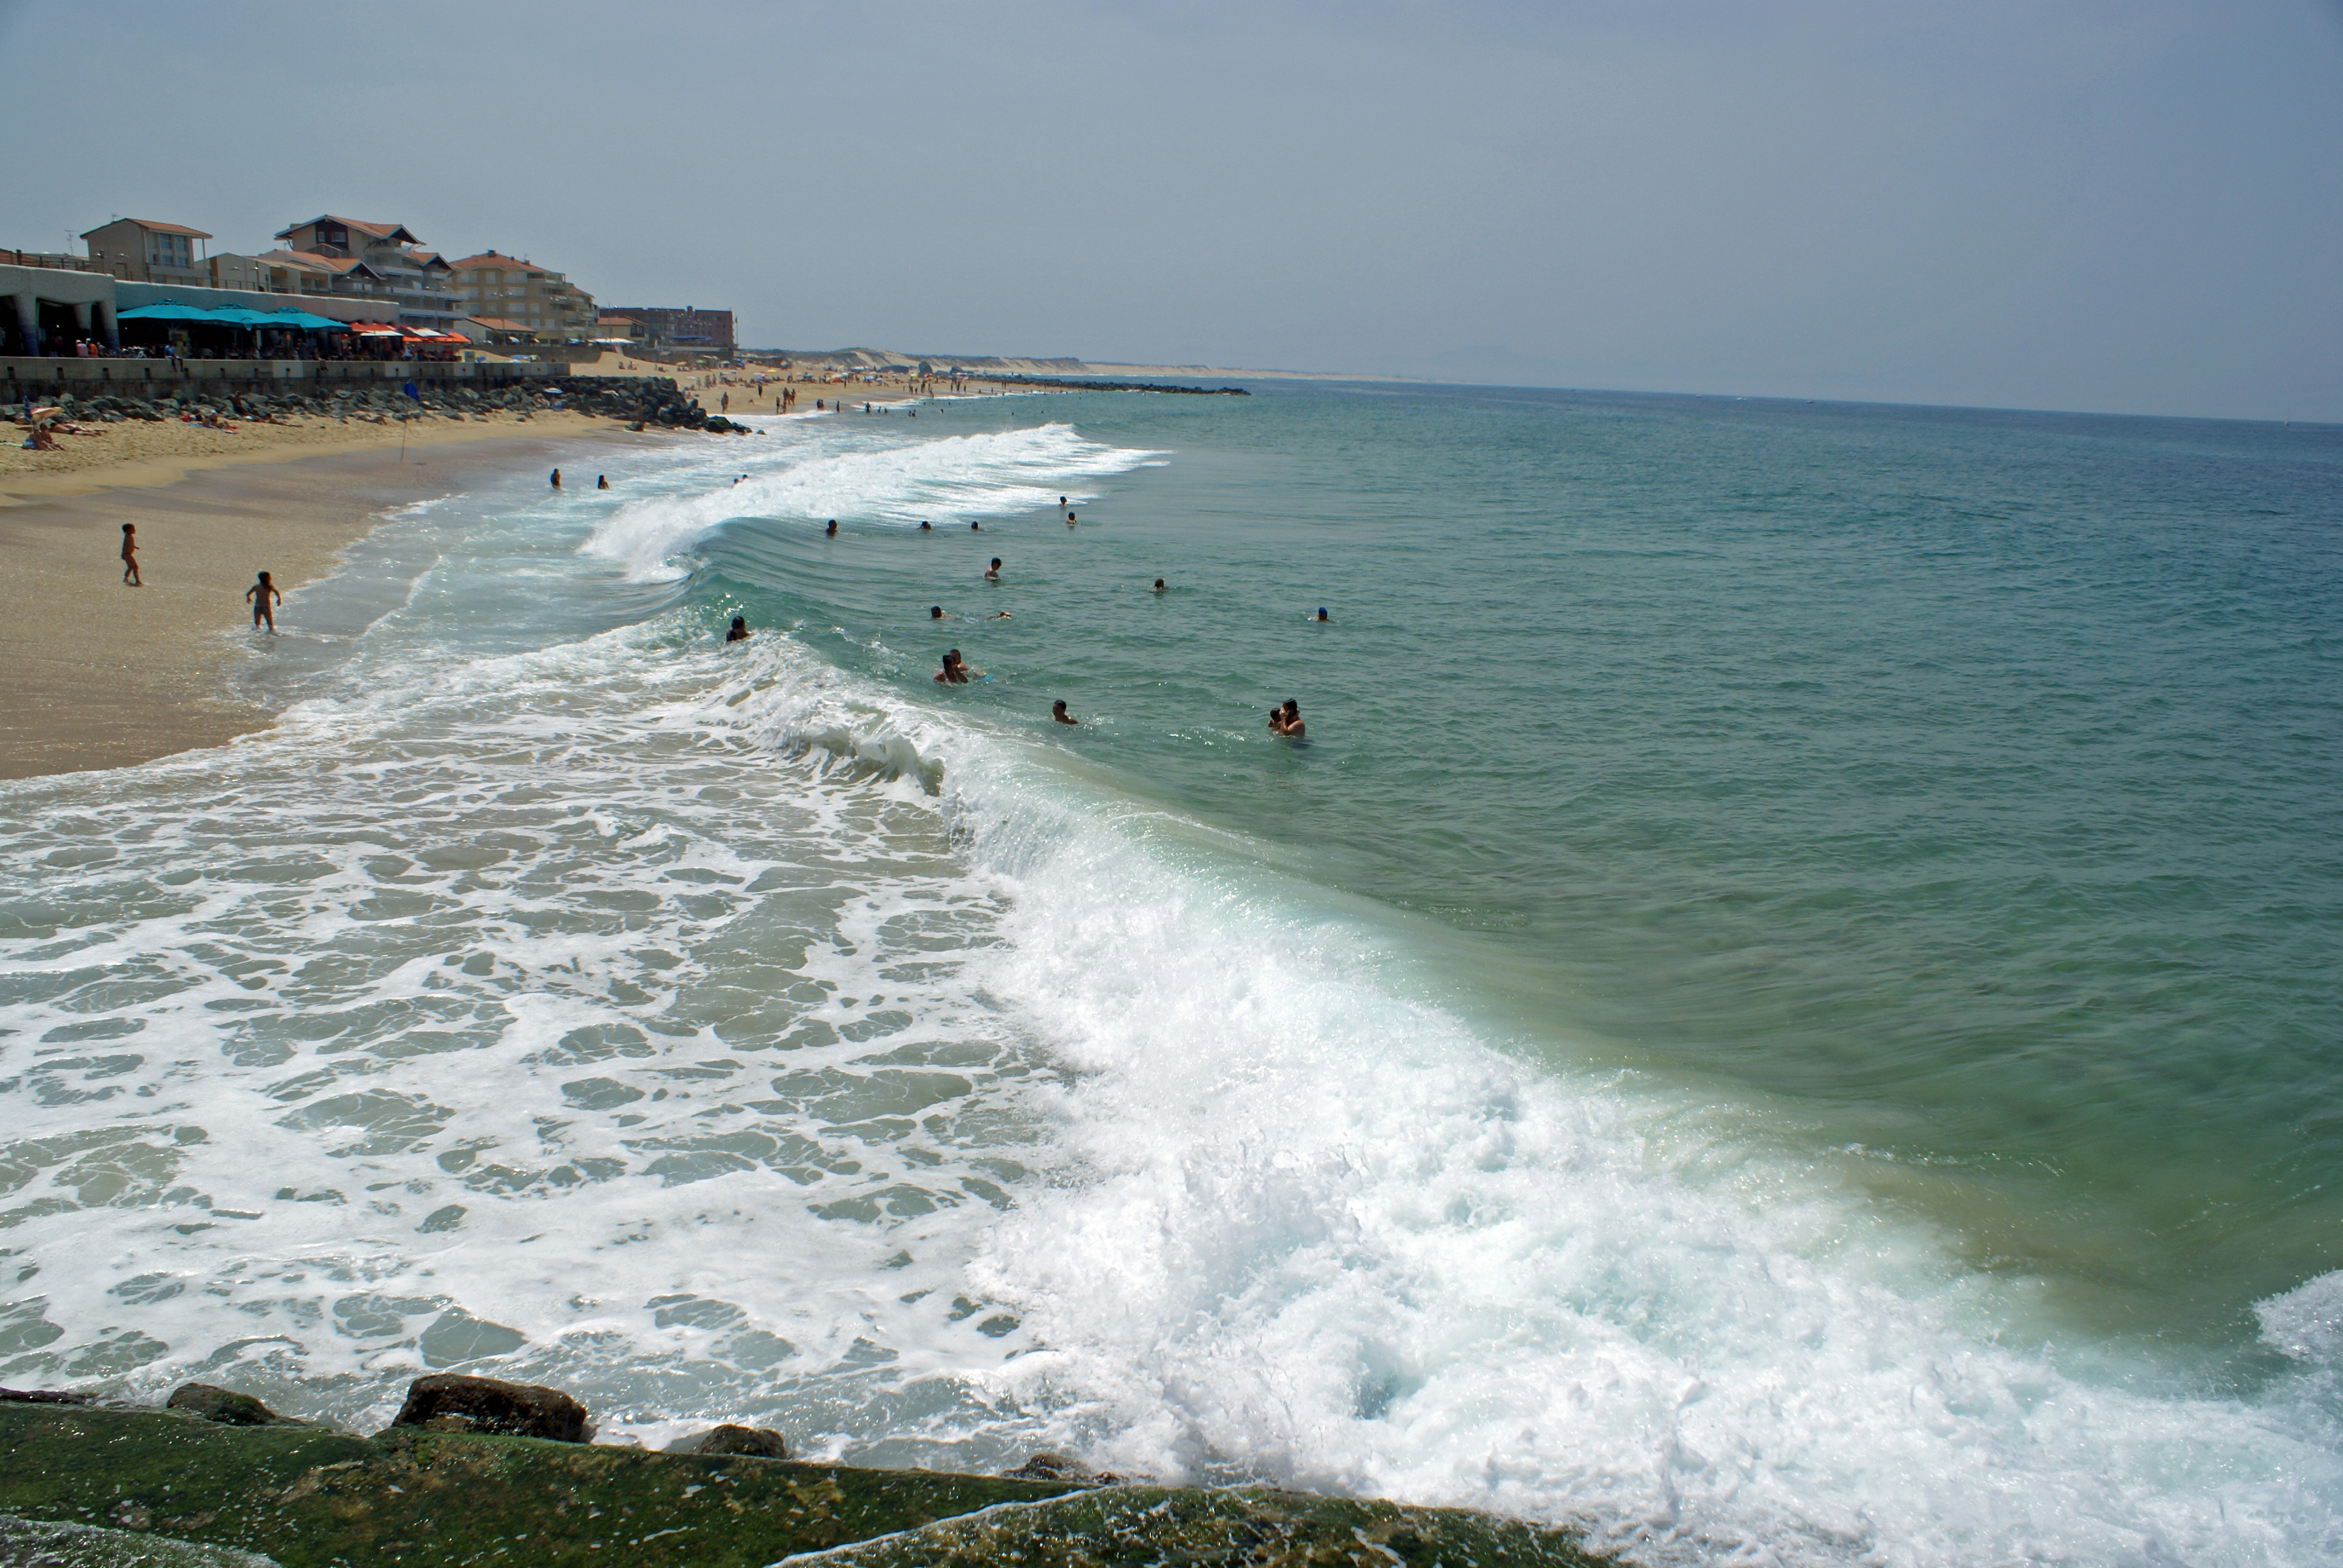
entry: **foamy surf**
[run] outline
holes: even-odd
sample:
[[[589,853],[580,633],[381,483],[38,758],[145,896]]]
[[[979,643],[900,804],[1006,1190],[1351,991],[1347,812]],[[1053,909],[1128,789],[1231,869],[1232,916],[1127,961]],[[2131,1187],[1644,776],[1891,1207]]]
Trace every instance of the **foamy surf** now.
[[[726,655],[691,608],[508,654],[468,655],[447,629],[518,550],[571,567],[563,592],[589,597],[613,561],[669,560],[706,528],[578,558],[569,540],[616,518],[593,500],[433,537],[434,570],[338,689],[247,744],[121,774],[6,787],[0,882],[18,927],[0,949],[8,1242],[20,1272],[0,1319],[0,1376],[158,1392],[190,1375],[235,1382],[292,1411],[378,1425],[417,1370],[460,1365],[573,1388],[617,1439],[655,1442],[717,1418],[784,1426],[812,1453],[989,1468],[1056,1443],[1167,1479],[1258,1477],[1564,1519],[1642,1562],[2313,1563],[2339,1545],[2332,1276],[2262,1303],[2265,1338],[2294,1368],[2242,1395],[2147,1351],[2066,1343],[2026,1280],[1976,1273],[1934,1232],[1775,1149],[1744,1112],[1634,1079],[1541,1067],[1408,983],[1405,924],[1271,868],[1226,834],[1105,798],[1084,763],[966,709],[860,676],[770,630]],[[789,460],[883,459],[907,508],[962,482],[1022,506],[1035,475],[961,447],[938,456],[881,447]],[[703,470],[676,508],[721,528],[741,487]],[[1111,463],[1061,429],[1050,461]]]
[[[756,452],[743,457],[740,482],[687,495],[664,495],[622,504],[594,528],[581,552],[621,565],[631,582],[675,580],[687,573],[684,558],[698,541],[734,519],[827,520],[914,527],[921,520],[957,524],[1048,507],[1062,493],[1086,502],[1082,482],[1129,471],[1160,455],[1083,439],[1070,425],[1046,424],[1039,427],[921,440],[864,429],[820,429],[810,447],[792,447],[773,457]]]

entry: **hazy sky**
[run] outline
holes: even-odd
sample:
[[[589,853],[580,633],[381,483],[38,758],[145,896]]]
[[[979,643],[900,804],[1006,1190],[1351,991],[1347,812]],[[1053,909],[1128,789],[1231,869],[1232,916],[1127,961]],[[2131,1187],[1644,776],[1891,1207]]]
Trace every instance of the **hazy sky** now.
[[[565,270],[605,304],[729,306],[747,342],[1437,375],[1520,383],[2343,420],[2343,0],[1733,4],[820,4],[469,0],[367,5],[0,0],[0,61],[11,151],[0,201],[0,246],[52,248],[116,213],[193,224],[240,252],[319,212],[402,222],[450,256],[493,246]]]

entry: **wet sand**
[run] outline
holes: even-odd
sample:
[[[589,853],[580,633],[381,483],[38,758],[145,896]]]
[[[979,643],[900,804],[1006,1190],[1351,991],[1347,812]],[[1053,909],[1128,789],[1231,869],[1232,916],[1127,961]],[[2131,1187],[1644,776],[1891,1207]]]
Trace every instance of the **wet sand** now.
[[[277,612],[279,627],[299,624],[302,588],[331,571],[342,552],[396,507],[468,487],[488,475],[584,461],[588,444],[659,443],[701,437],[629,434],[607,421],[539,414],[532,423],[450,428],[443,439],[332,451],[294,443],[220,452],[150,453],[138,462],[46,476],[49,482],[87,493],[34,498],[0,509],[0,779],[126,766],[265,729],[274,717],[237,691],[232,676],[254,638],[242,594],[266,567],[287,597]],[[122,523],[136,525],[144,588],[122,586],[119,553]]]

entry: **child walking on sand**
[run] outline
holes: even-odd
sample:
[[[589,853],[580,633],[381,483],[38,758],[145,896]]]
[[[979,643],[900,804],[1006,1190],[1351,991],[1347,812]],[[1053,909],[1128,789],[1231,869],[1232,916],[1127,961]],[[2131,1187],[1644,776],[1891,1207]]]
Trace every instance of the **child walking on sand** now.
[[[125,564],[123,580],[126,586],[143,586],[136,558],[136,542],[134,524],[126,523],[122,525],[123,537],[120,554],[120,558]]]
[[[260,570],[256,583],[244,597],[254,606],[254,625],[256,629],[265,622],[270,635],[276,635],[273,620],[272,600],[281,602],[283,594],[273,587],[269,571]]]

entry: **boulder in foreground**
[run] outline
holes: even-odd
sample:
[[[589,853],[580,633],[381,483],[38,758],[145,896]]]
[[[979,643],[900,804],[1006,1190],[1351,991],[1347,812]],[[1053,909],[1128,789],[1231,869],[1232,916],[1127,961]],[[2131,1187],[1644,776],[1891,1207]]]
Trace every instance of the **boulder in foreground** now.
[[[392,1424],[396,1427],[425,1427],[435,1431],[538,1438],[565,1442],[586,1442],[593,1432],[585,1408],[569,1395],[555,1389],[459,1374],[433,1374],[411,1382],[406,1402]]]

